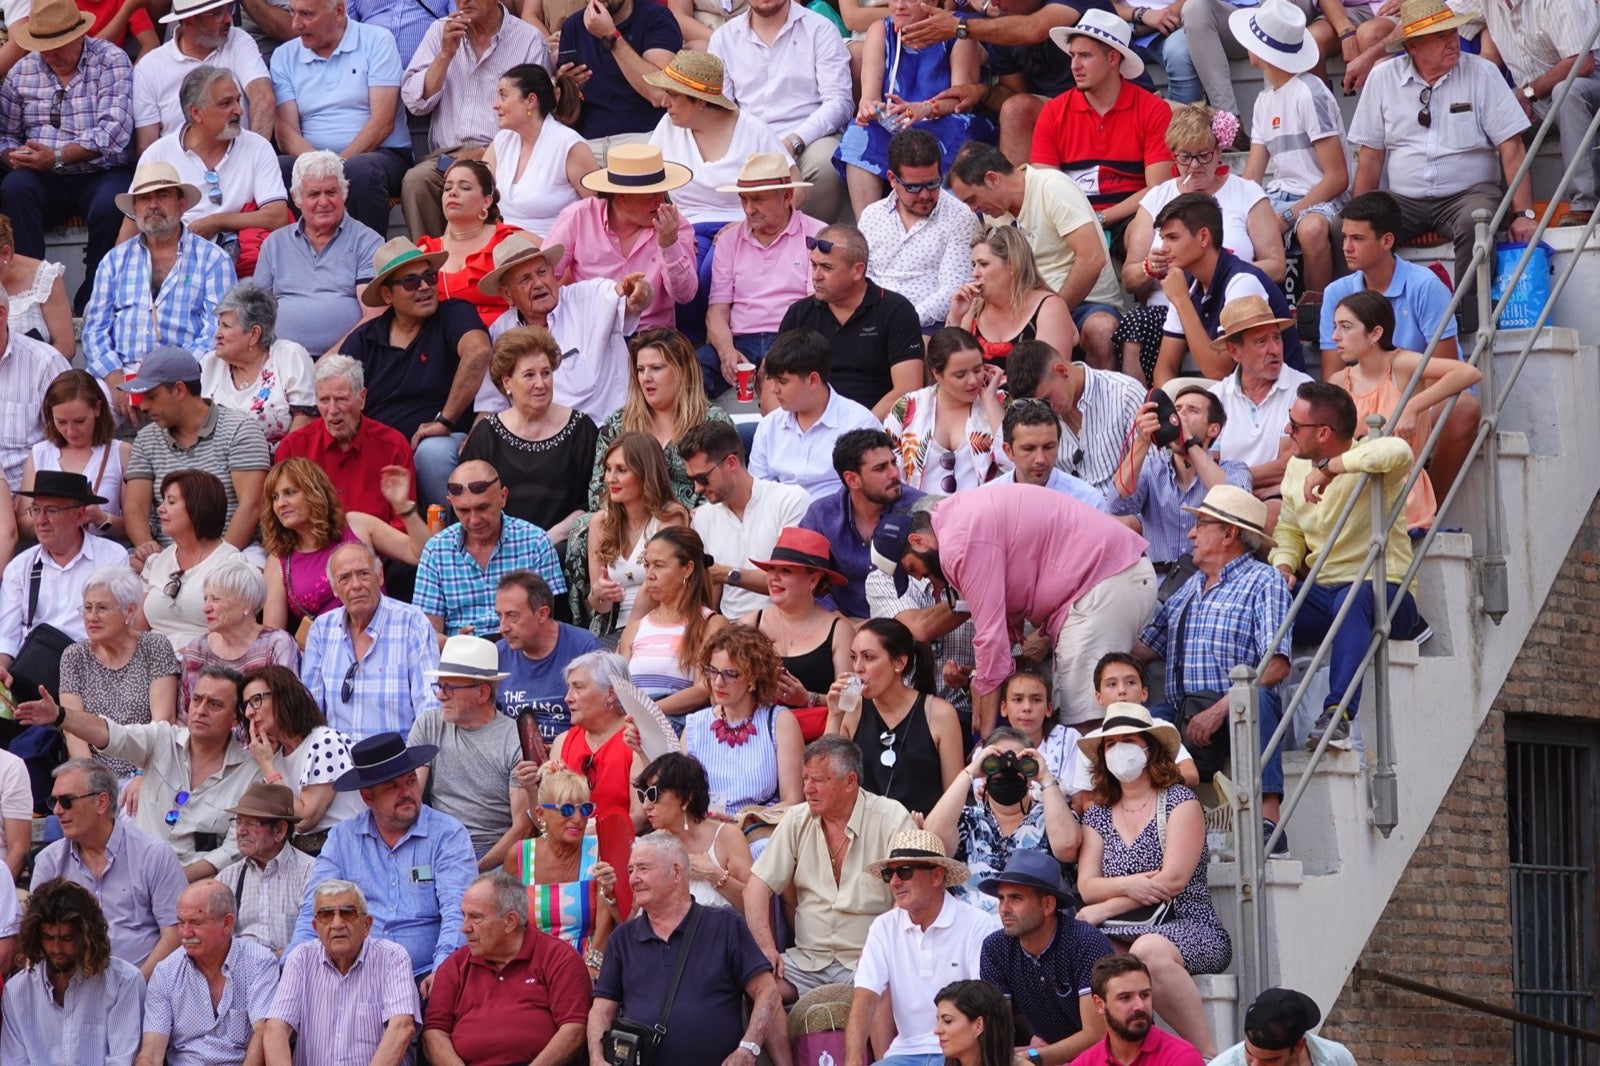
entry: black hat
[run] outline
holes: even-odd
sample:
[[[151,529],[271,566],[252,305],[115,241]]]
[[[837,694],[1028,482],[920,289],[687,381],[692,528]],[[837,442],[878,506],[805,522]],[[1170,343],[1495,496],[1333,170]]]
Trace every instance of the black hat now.
[[[434,745],[407,746],[398,732],[383,732],[364,739],[352,746],[350,756],[354,767],[334,780],[335,791],[348,792],[377,786],[430,763],[440,750]]]
[[[1035,848],[1020,848],[1015,850],[1001,873],[979,882],[979,890],[986,895],[997,895],[1001,884],[1011,884],[1029,887],[1055,896],[1061,909],[1075,906],[1076,901],[1062,881],[1060,863],[1049,853]]]
[[[33,490],[19,490],[16,494],[21,496],[59,498],[68,499],[81,504],[106,504],[108,500],[95,494],[85,474],[54,470],[41,470],[36,472]]]
[[[1245,1014],[1244,1031],[1250,1044],[1264,1051],[1287,1050],[1298,1044],[1321,1020],[1320,1010],[1314,1000],[1304,993],[1290,989],[1275,987],[1263,991],[1250,1006]]]

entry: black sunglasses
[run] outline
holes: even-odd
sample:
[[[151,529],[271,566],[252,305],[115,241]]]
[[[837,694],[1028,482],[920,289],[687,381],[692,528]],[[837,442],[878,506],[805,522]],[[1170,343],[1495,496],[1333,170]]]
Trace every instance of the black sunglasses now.
[[[51,126],[60,130],[63,120],[63,108],[66,97],[66,88],[57,88],[54,92],[49,113],[49,119]]]
[[[1417,121],[1419,125],[1425,128],[1431,127],[1431,98],[1433,90],[1432,86],[1426,86],[1421,90],[1419,98],[1421,107],[1417,115]]]
[[[108,794],[100,791],[91,791],[80,794],[55,794],[50,797],[52,806],[58,806],[63,810],[71,811],[74,803],[80,800],[98,795]]]
[[[929,181],[917,182],[906,182],[897,174],[890,170],[891,175],[896,183],[908,193],[914,195],[936,190],[942,186],[942,178],[937,178]]]
[[[174,572],[164,586],[163,591],[164,595],[173,600],[181,593],[182,581],[186,574],[186,570],[181,569]]]
[[[500,480],[498,476],[492,479],[464,483],[446,482],[447,493],[451,496],[460,496],[467,493],[475,495],[484,493],[493,485]]]
[[[831,254],[835,246],[835,241],[808,236],[805,239],[806,247],[810,250],[820,251],[824,254]]]
[[[409,292],[415,292],[424,284],[432,287],[436,285],[439,279],[439,271],[435,269],[430,269],[419,273],[409,274],[403,277],[391,279],[386,283],[390,286],[398,286]]]
[[[355,685],[355,676],[359,666],[359,660],[352,663],[342,682],[340,692],[342,702],[348,704],[353,696]]]
[[[880,875],[884,883],[889,884],[896,876],[902,881],[909,881],[916,872],[920,870],[931,869],[931,867],[907,864],[884,868]]]

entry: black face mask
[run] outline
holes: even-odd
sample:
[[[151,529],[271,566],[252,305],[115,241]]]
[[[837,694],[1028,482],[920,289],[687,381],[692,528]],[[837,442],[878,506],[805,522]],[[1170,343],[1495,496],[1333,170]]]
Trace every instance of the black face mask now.
[[[1028,782],[1020,772],[1013,770],[1003,770],[986,777],[986,793],[994,802],[1007,806],[1018,805],[1028,792]]]

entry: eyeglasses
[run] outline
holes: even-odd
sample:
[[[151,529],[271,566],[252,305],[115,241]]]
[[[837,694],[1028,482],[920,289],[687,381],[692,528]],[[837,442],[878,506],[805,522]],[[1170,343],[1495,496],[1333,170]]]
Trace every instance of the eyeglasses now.
[[[185,807],[192,795],[186,790],[177,793],[174,797],[174,808],[168,811],[164,817],[165,824],[170,827],[175,826],[180,819],[180,808]]]
[[[223,196],[220,184],[220,179],[216,170],[212,169],[205,172],[204,179],[208,185],[208,197],[214,205],[220,206],[223,202]]]
[[[1217,149],[1213,149],[1200,153],[1194,153],[1179,151],[1173,153],[1174,162],[1181,166],[1209,165],[1216,161],[1219,153]]]
[[[51,126],[60,130],[63,120],[63,108],[66,97],[66,88],[57,88],[54,92],[49,113],[49,119]]]
[[[90,791],[80,794],[55,794],[50,797],[52,807],[58,807],[65,811],[70,811],[77,801],[99,795],[108,794],[101,791]]]
[[[709,679],[725,683],[738,682],[743,676],[742,671],[736,669],[722,670],[708,665],[702,668],[705,675]]]
[[[478,495],[486,492],[489,488],[500,480],[498,476],[493,479],[463,483],[447,482],[447,493],[451,496],[460,496],[468,493]]]
[[[27,509],[27,513],[31,518],[46,517],[53,521],[69,511],[81,509],[83,505],[62,506],[53,505],[43,506],[34,506],[30,505]]]
[[[835,246],[835,241],[808,236],[805,239],[806,247],[810,250],[820,251],[824,254],[831,254]]]
[[[902,881],[909,881],[915,873],[921,870],[931,869],[931,867],[907,864],[896,866],[883,869],[880,876],[885,884],[889,884],[896,876]]]
[[[360,664],[359,660],[352,663],[342,682],[340,692],[342,702],[348,704],[353,696],[355,685],[355,676]]]
[[[586,801],[580,804],[566,803],[559,804],[541,803],[540,807],[545,810],[556,811],[563,817],[572,817],[575,813],[587,818],[591,816],[595,809],[595,803]]]
[[[1288,424],[1291,434],[1298,432],[1307,428],[1313,428],[1326,427],[1326,424],[1320,423],[1299,423],[1291,417],[1288,420]]]
[[[941,481],[941,490],[947,495],[955,493],[958,487],[954,472],[956,460],[955,453],[951,451],[945,451],[939,457],[939,464],[944,472]]]
[[[430,269],[419,273],[405,275],[404,277],[390,279],[386,284],[391,287],[398,286],[409,292],[416,292],[423,284],[431,287],[435,286],[439,279],[439,270]]]
[[[1430,85],[1422,89],[1419,96],[1420,109],[1417,115],[1417,123],[1424,128],[1431,128],[1431,98],[1433,90]]]
[[[173,600],[180,594],[183,580],[186,574],[186,569],[176,570],[165,584],[163,590],[164,595]]]
[[[435,681],[432,686],[434,693],[441,698],[447,698],[451,696],[457,691],[475,688],[485,682],[450,683],[442,681]]]
[[[337,916],[347,921],[353,920],[361,914],[360,910],[355,904],[338,907],[319,907],[314,910],[314,918],[321,921],[327,921]]]
[[[260,692],[246,698],[244,701],[245,706],[251,710],[259,710],[271,697],[271,692]]]
[[[652,785],[647,788],[635,788],[634,792],[638,799],[641,805],[654,804],[658,802],[661,792],[659,786]]]
[[[942,186],[942,177],[927,181],[919,182],[907,182],[891,170],[890,175],[897,184],[905,191],[910,194],[914,195],[937,190]]]

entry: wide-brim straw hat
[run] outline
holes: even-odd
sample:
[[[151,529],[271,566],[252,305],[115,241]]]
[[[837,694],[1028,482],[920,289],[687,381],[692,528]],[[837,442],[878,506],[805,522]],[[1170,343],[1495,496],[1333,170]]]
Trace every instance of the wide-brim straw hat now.
[[[780,533],[768,559],[752,560],[752,564],[764,571],[769,571],[778,566],[802,567],[817,570],[827,577],[832,584],[838,586],[848,584],[848,579],[838,571],[828,540],[822,533],[797,527],[785,527]]]
[[[1456,14],[1443,0],[1403,0],[1398,16],[1399,36],[1389,43],[1389,51],[1403,51],[1402,41],[1451,30],[1456,30],[1473,22],[1473,16]]]
[[[496,644],[469,634],[458,634],[447,639],[442,649],[438,669],[424,671],[424,676],[430,680],[442,678],[463,678],[483,682],[497,682],[505,679],[510,675],[499,669]]]
[[[1220,484],[1210,488],[1199,506],[1182,506],[1181,510],[1195,515],[1208,517],[1265,537],[1268,513],[1266,504],[1248,491],[1237,486],[1226,484]]]
[[[606,165],[585,175],[579,182],[593,192],[632,195],[670,192],[689,183],[693,177],[691,169],[676,163],[665,162],[660,148],[646,144],[626,144],[613,147],[607,152]]]
[[[1259,326],[1272,325],[1282,328],[1294,324],[1294,319],[1277,317],[1266,298],[1256,295],[1237,297],[1225,305],[1219,316],[1219,334],[1213,341],[1213,346],[1220,349],[1229,337],[1236,336]]]
[[[776,190],[807,188],[813,186],[811,182],[794,180],[789,163],[781,152],[758,152],[750,155],[741,169],[734,184],[717,187],[716,191],[726,193],[752,193]]]
[[[1107,706],[1104,720],[1099,728],[1082,737],[1078,742],[1079,750],[1093,763],[1106,739],[1132,735],[1145,735],[1157,740],[1171,758],[1176,759],[1181,740],[1178,730],[1172,723],[1153,718],[1146,707],[1137,703],[1119,702]]]
[[[171,12],[157,20],[163,24],[172,24],[197,15],[223,7],[232,5],[233,0],[187,0],[173,0]]]
[[[41,52],[62,47],[87,33],[93,24],[93,19],[79,10],[73,0],[38,0],[32,6],[31,15],[19,25],[10,30],[10,40],[29,52]]]
[[[155,192],[165,188],[177,188],[183,192],[185,213],[200,201],[201,193],[196,186],[184,182],[171,164],[163,162],[147,162],[138,167],[128,192],[117,194],[114,198],[116,206],[126,217],[134,218],[134,198],[139,195]]]
[[[1126,79],[1136,79],[1145,72],[1145,62],[1131,47],[1131,26],[1111,12],[1092,9],[1083,12],[1077,23],[1071,26],[1056,26],[1049,31],[1050,40],[1062,51],[1066,53],[1072,36],[1081,35],[1109,46],[1121,54],[1120,76]]]
[[[925,829],[913,829],[900,832],[891,838],[889,856],[866,865],[866,874],[878,879],[886,868],[907,864],[942,868],[946,873],[946,887],[953,887],[966,884],[970,879],[970,870],[966,864],[949,857],[939,836]]]
[[[373,261],[376,274],[361,291],[361,302],[368,307],[385,307],[381,294],[382,286],[389,276],[408,266],[420,265],[437,270],[441,268],[448,258],[448,253],[442,250],[430,253],[424,252],[409,240],[403,237],[396,237],[384,243],[374,255]]]
[[[558,244],[542,247],[530,235],[514,234],[507,237],[494,247],[492,255],[494,268],[478,281],[479,291],[487,296],[494,297],[501,295],[501,281],[507,272],[534,259],[543,258],[553,270],[558,266],[564,253],[564,245]]]
[[[817,987],[801,996],[793,1006],[789,1008],[787,1025],[789,1037],[793,1040],[808,1033],[818,1032],[841,1031],[846,1028],[854,990],[852,984],[829,984]]]
[[[1267,0],[1258,7],[1238,9],[1229,15],[1229,27],[1235,38],[1245,49],[1273,67],[1291,74],[1297,74],[1311,70],[1320,58],[1320,49],[1315,40],[1307,31],[1305,14],[1286,0]]]
[[[731,111],[737,111],[737,105],[723,93],[725,72],[722,62],[717,56],[705,51],[685,49],[676,54],[668,66],[660,71],[648,73],[643,76],[646,83],[662,90],[696,98]]]

